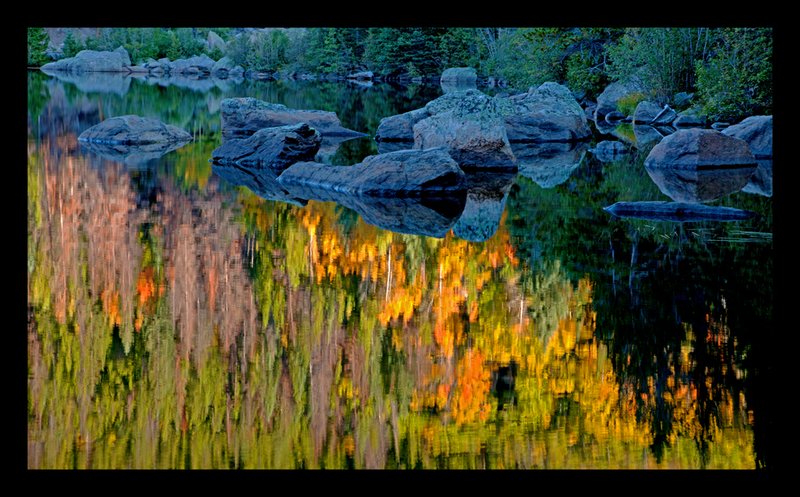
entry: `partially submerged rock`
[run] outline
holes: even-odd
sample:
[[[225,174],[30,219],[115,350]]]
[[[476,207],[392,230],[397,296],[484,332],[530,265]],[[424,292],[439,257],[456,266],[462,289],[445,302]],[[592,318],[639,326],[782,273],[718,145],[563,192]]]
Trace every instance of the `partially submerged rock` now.
[[[723,134],[743,140],[748,143],[751,151],[756,158],[768,158],[772,157],[772,115],[765,115],[763,116],[752,116],[745,119],[739,123],[724,129]]]
[[[379,142],[398,142],[400,141],[413,142],[414,138],[414,125],[426,118],[432,116],[426,108],[421,108],[400,114],[382,118],[376,132],[375,140]]]
[[[476,88],[477,76],[475,69],[470,67],[460,67],[458,68],[449,68],[444,71],[440,78],[440,84],[445,94],[463,90]]]
[[[413,130],[416,124],[431,117],[453,111],[459,117],[470,115],[476,116],[485,121],[488,117],[502,119],[508,142],[557,142],[578,141],[588,138],[591,134],[584,111],[566,87],[553,83],[545,83],[536,88],[531,88],[528,92],[510,97],[502,96],[490,97],[476,89],[461,90],[449,92],[431,101],[423,108],[382,119],[375,137],[377,141],[411,141],[416,139]]]
[[[269,103],[253,98],[226,98],[221,103],[222,126],[223,138],[241,138],[251,135],[260,129],[264,128],[296,124],[304,122],[315,129],[323,136],[336,136],[356,138],[367,135],[343,127],[335,113],[317,110],[302,110],[292,109],[280,104]]]
[[[79,72],[121,72],[126,73],[131,71],[126,67],[131,65],[130,57],[128,53],[122,46],[113,51],[105,51],[83,50],[79,52],[73,57],[63,59],[45,64],[40,68],[44,71]]]
[[[735,221],[748,219],[756,215],[754,212],[727,207],[720,207],[691,203],[656,201],[644,201],[640,202],[618,202],[603,209],[617,217],[632,218],[661,221],[681,222],[704,221]]]
[[[701,129],[687,129],[678,131],[664,138],[652,150],[645,161],[645,166],[653,168],[666,168],[695,169],[748,167],[755,165],[755,158],[750,151],[748,144],[744,141],[713,130]]]
[[[423,150],[403,150],[386,154],[369,156],[362,162],[353,166],[333,166],[312,162],[299,162],[289,167],[278,177],[278,181],[287,189],[301,187],[331,190],[342,193],[379,196],[417,196],[465,190],[465,174],[443,148]]]
[[[457,109],[437,114],[422,120],[414,126],[414,149],[424,149],[445,147],[459,166],[465,169],[473,169],[516,170],[516,160],[510,146],[501,115],[488,107],[476,112]]]
[[[189,133],[181,129],[154,119],[146,118],[134,115],[127,115],[109,118],[81,133],[77,140],[82,142],[101,143],[99,144],[141,145],[157,143],[171,143],[191,141],[192,137]]]
[[[661,111],[662,107],[653,102],[645,100],[638,103],[633,115],[633,124],[650,124],[653,120]]]
[[[567,142],[580,141],[589,137],[591,133],[584,111],[580,106],[568,88],[556,83],[547,82],[536,88],[531,88],[528,93],[510,98],[514,105],[512,110],[501,107],[501,111],[505,113],[505,124],[509,142]]]
[[[60,81],[72,84],[83,93],[111,93],[123,96],[129,91],[131,84],[131,78],[126,73],[118,72],[72,72],[52,71],[48,69],[42,69],[42,72]]]
[[[184,59],[177,59],[169,63],[169,71],[174,74],[183,74],[206,75],[210,74],[215,64],[215,61],[205,54],[191,57]]]
[[[619,100],[630,95],[643,92],[643,88],[640,82],[635,79],[625,82],[615,82],[608,85],[598,97],[597,101],[597,105],[595,109],[595,121],[601,120],[604,116],[613,111],[617,111]]]
[[[668,126],[676,119],[677,115],[676,111],[667,105],[665,105],[649,124],[656,126]]]
[[[249,137],[242,139],[229,139],[212,152],[212,161],[219,164],[228,165],[237,165],[260,169],[267,168],[280,172],[295,162],[304,161],[312,161],[319,150],[322,140],[321,135],[305,123],[261,129]]]

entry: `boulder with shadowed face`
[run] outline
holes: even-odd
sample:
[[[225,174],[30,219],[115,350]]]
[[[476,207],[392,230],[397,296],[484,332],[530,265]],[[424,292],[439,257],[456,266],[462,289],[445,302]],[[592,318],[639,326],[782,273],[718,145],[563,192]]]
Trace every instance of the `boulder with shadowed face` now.
[[[249,137],[241,139],[229,139],[212,152],[212,161],[218,164],[229,165],[237,165],[255,168],[268,168],[278,172],[282,171],[295,162],[313,160],[319,149],[322,141],[320,134],[306,123],[293,125],[261,129]]]

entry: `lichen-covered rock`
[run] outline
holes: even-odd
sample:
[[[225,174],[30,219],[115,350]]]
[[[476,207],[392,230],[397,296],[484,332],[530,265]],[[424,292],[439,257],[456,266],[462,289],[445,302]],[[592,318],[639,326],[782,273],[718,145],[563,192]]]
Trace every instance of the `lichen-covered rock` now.
[[[556,83],[546,82],[536,88],[531,88],[528,93],[509,99],[513,104],[513,111],[501,106],[501,110],[505,115],[505,125],[508,138],[510,142],[563,142],[580,141],[590,136],[591,132],[584,112],[567,87]]]
[[[772,115],[764,115],[762,116],[752,116],[745,119],[739,123],[722,130],[723,134],[743,140],[748,143],[751,151],[756,158],[767,158],[772,157]]]
[[[305,123],[261,129],[247,138],[226,140],[221,146],[212,152],[212,162],[224,165],[237,165],[254,168],[268,168],[278,172],[282,171],[293,163],[301,161],[312,161],[320,148],[322,139],[320,134]]]
[[[222,119],[222,131],[225,138],[250,136],[260,129],[264,128],[296,124],[304,122],[315,129],[323,136],[338,136],[354,138],[367,135],[343,127],[335,113],[317,110],[302,110],[292,109],[280,104],[269,103],[250,97],[244,98],[227,98],[222,101],[220,107]]]
[[[133,115],[126,115],[109,118],[86,130],[78,137],[78,141],[85,142],[106,144],[139,145],[157,143],[163,143],[186,142],[191,140],[192,136],[184,130],[157,120]]]

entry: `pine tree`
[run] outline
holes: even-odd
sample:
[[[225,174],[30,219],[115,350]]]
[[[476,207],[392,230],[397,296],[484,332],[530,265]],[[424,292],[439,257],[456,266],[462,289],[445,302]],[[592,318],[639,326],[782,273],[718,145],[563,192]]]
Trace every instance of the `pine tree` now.
[[[50,61],[50,57],[45,53],[49,42],[49,37],[44,28],[28,28],[27,36],[28,52],[28,65],[31,66],[38,67]]]

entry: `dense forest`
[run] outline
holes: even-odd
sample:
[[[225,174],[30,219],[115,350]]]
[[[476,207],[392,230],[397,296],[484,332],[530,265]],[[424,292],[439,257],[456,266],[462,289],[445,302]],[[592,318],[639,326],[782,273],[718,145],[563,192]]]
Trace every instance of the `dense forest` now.
[[[337,28],[279,28],[257,29],[231,28],[99,28],[87,35],[81,30],[69,31],[56,47],[42,27],[28,30],[28,65],[37,66],[56,58],[73,56],[82,49],[109,50],[122,46],[128,51],[134,64],[165,57],[172,60],[204,53],[216,60],[226,55],[246,69],[284,74],[344,74],[367,70],[391,78],[437,78],[448,67],[472,66],[481,77],[499,84],[523,90],[546,81],[556,81],[566,85],[581,99],[593,99],[612,81],[639,78],[645,91],[641,97],[669,104],[678,92],[696,92],[699,110],[714,119],[735,119],[772,111],[772,28],[379,28]]]

